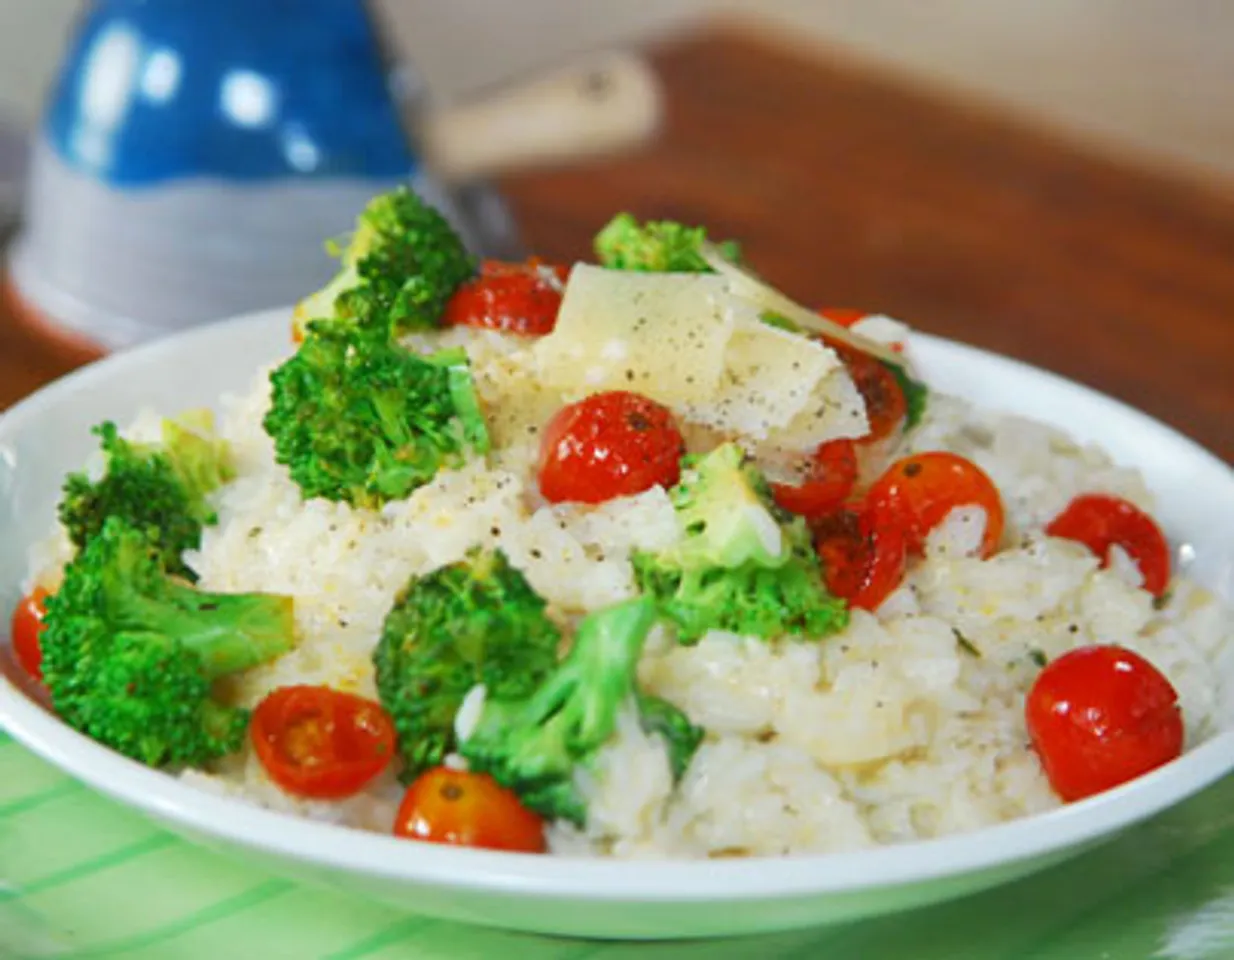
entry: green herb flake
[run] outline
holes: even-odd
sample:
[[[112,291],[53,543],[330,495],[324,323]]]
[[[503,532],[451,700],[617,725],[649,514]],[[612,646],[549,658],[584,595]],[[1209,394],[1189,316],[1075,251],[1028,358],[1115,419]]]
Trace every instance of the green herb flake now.
[[[1034,648],[1029,651],[1028,656],[1031,661],[1039,668],[1044,668],[1047,664],[1048,660],[1045,653],[1041,649]]]
[[[1172,591],[1166,591],[1160,595],[1153,597],[1152,606],[1155,611],[1162,611],[1169,605],[1172,599]]]
[[[983,653],[957,628],[952,627],[952,631],[961,650],[975,658],[981,658]]]
[[[767,325],[779,329],[794,333],[800,333],[800,327],[790,319],[772,311],[764,311],[760,316],[761,321]]]
[[[881,361],[886,368],[892,373],[905,396],[906,402],[906,416],[905,429],[909,430],[916,426],[922,419],[926,408],[929,390],[925,384],[910,377],[902,367],[885,361]]]

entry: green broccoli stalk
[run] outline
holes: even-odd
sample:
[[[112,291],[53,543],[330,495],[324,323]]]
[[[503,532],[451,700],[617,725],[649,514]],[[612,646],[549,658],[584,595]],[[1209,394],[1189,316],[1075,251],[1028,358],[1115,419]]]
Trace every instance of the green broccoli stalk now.
[[[553,673],[528,695],[517,698],[486,694],[479,719],[458,749],[472,770],[487,773],[518,794],[525,806],[549,818],[569,820],[580,825],[586,822],[586,802],[575,784],[577,770],[589,768],[616,731],[621,709],[637,704],[636,671],[645,640],[657,616],[654,601],[640,597],[590,614],[581,621],[571,650]],[[669,704],[648,699],[644,721],[654,728],[668,730],[673,738],[670,750],[674,767],[684,768],[700,736]]]
[[[529,694],[555,666],[561,633],[544,612],[545,602],[500,552],[473,552],[464,560],[412,580],[400,594],[386,618],[373,658],[380,700],[396,726],[403,763],[402,777],[407,781],[440,762],[455,746],[454,721],[463,698],[478,683],[497,696],[516,698]]]
[[[687,457],[679,484],[670,492],[683,534],[678,542],[658,553],[638,552],[632,558],[639,587],[659,602],[663,616],[675,625],[679,642],[693,643],[709,630],[716,629],[768,639],[789,634],[817,638],[839,631],[848,623],[846,604],[827,592],[805,520],[782,513],[774,504],[765,480],[734,443],[726,443],[701,457]]]
[[[105,421],[92,431],[100,438],[105,463],[103,475],[97,480],[80,471],[67,476],[57,514],[72,543],[80,550],[97,535],[110,517],[118,517],[141,529],[153,528],[161,560],[169,571],[192,578],[192,572],[183,564],[182,552],[199,547],[202,528],[218,521],[207,495],[235,476],[230,447],[213,435],[212,417],[208,411],[194,411],[176,420],[164,420],[160,445],[137,444],[121,437],[115,423]]]
[[[642,224],[629,213],[619,213],[594,238],[594,248],[601,265],[611,269],[650,272],[712,272],[700,255],[699,248],[708,238],[704,227],[689,227],[674,221],[648,221]],[[719,244],[725,258],[733,262],[740,262],[740,247],[736,242],[728,241]]]
[[[70,726],[121,753],[150,766],[199,765],[239,749],[249,720],[247,712],[220,702],[214,695],[214,681],[278,658],[295,643],[292,599],[266,594],[222,594],[199,591],[167,574],[147,532],[113,516],[66,568],[60,589],[49,599],[41,642],[43,676],[56,711]]]
[[[486,453],[489,439],[465,353],[460,347],[426,358],[337,320],[313,322],[309,335],[295,355],[271,374],[272,402],[262,424],[274,442],[277,461],[286,466],[306,499],[319,497],[370,509],[406,497],[433,478],[441,468],[461,466],[469,452]]]
[[[667,749],[670,768],[675,780],[681,779],[704,737],[704,730],[691,722],[686,714],[674,705],[664,699],[650,695],[640,690],[636,693],[640,725],[645,734],[661,736]]]
[[[298,332],[304,334],[312,320],[338,317],[353,320],[361,325],[383,328],[388,335],[437,327],[446,303],[455,290],[476,272],[476,262],[445,217],[405,186],[373,198],[358,219],[356,229],[342,255],[341,269],[326,286],[299,303],[293,321]]]

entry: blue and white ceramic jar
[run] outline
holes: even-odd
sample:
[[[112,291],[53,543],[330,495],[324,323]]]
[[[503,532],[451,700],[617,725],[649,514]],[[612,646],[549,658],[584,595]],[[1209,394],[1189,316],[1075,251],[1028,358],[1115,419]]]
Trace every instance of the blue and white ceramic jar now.
[[[473,206],[448,193],[418,165],[413,135],[403,122],[418,107],[419,93],[406,68],[393,69],[364,0],[96,0],[83,13],[47,107],[32,158],[23,229],[10,259],[11,278],[18,298],[61,329],[113,349],[231,314],[291,302],[326,281],[335,267],[323,251],[323,240],[347,231],[368,197],[407,180],[451,215],[477,251],[510,240],[503,207],[487,196],[485,223],[465,212]]]

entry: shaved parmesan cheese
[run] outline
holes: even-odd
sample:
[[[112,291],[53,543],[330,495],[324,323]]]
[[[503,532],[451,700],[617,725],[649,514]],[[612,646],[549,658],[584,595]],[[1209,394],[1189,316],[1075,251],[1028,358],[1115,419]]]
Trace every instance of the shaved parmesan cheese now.
[[[819,383],[841,364],[835,353],[823,344],[768,325],[753,317],[739,320],[725,351],[723,374],[717,391],[703,403],[685,405],[683,412],[691,421],[746,437],[764,437],[769,431],[786,427],[810,405]]]
[[[828,439],[865,436],[868,426],[863,400],[838,356],[824,343],[762,322],[759,306],[730,292],[728,279],[720,275],[634,273],[577,265],[571,274],[554,331],[525,352],[531,363],[520,370],[476,370],[481,393],[488,399],[487,377],[497,375],[502,403],[491,426],[496,444],[546,421],[553,406],[602,390],[633,390],[670,407],[688,436],[704,433],[715,441],[737,439],[775,474],[798,477],[816,447]]]
[[[879,314],[871,314],[864,317],[852,325],[851,331],[861,336],[888,346],[896,344],[903,344],[907,341],[910,330],[907,324],[885,315]]]
[[[544,426],[565,403],[561,391],[545,385],[530,351],[486,357],[472,368],[478,393],[484,405],[486,420],[499,466],[514,470],[529,468],[534,461]]]
[[[780,482],[796,482],[807,472],[813,452],[821,443],[842,438],[859,438],[869,434],[869,424],[863,398],[845,368],[839,367],[818,383],[811,393],[808,403],[786,427],[772,430],[758,439],[751,451],[773,481]]]
[[[779,314],[803,329],[818,333],[823,333],[855,349],[901,367],[907,363],[903,357],[875,340],[869,339],[802,306],[755,276],[727,260],[720,249],[713,244],[705,242],[700,249],[700,255],[709,266],[728,281],[729,291],[736,297],[746,300],[761,310]]]
[[[724,278],[709,274],[659,274],[616,271],[583,264],[573,267],[553,333],[540,339],[533,349],[542,382],[562,390],[586,393],[614,389],[633,390],[669,406],[705,402],[716,394],[724,368],[725,351],[734,328],[734,311]]]

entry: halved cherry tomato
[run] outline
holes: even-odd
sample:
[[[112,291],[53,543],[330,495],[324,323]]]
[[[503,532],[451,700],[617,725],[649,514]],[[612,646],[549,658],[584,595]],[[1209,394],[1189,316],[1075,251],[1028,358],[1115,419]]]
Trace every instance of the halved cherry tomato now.
[[[1111,547],[1119,546],[1130,556],[1140,570],[1144,589],[1158,597],[1166,591],[1170,577],[1170,550],[1166,538],[1152,518],[1131,503],[1121,498],[1103,494],[1085,494],[1077,497],[1046,527],[1047,535],[1079,541],[1101,558],[1103,567],[1109,564]]]
[[[517,264],[485,260],[478,276],[463,284],[448,301],[442,318],[445,326],[464,325],[524,335],[545,335],[553,330],[563,297],[562,288],[568,276],[568,270],[562,266],[548,266],[534,258],[525,263]]]
[[[1001,538],[1005,521],[1004,510],[999,492],[989,476],[975,464],[963,457],[949,452],[934,451],[907,456],[893,463],[867,492],[867,501],[878,529],[895,528],[903,531],[911,551],[920,551],[930,531],[944,520],[954,508],[970,506],[980,507],[985,513],[986,519],[980,553],[987,558],[995,551]]]
[[[846,439],[837,439],[820,445],[813,456],[809,474],[801,485],[772,484],[772,491],[775,501],[785,510],[808,517],[828,513],[841,505],[853,490],[858,474],[858,463],[853,441]]]
[[[874,443],[888,436],[901,427],[907,416],[907,402],[904,392],[894,374],[878,359],[853,349],[823,335],[822,341],[834,350],[847,369],[865,404],[870,430],[859,442]]]
[[[906,571],[907,547],[902,533],[895,527],[877,528],[867,512],[846,508],[834,512],[816,521],[813,526],[815,545],[823,570],[825,584],[833,595],[846,600],[851,607],[874,611],[901,582]]]
[[[1184,739],[1184,723],[1174,687],[1151,663],[1133,652],[1113,645],[1076,648],[1048,664],[1038,676],[1026,700],[1026,721],[1030,738],[1054,791],[1065,801],[1075,801],[1121,785],[1180,756]]]
[[[380,705],[366,698],[321,686],[295,685],[277,688],[265,697],[253,712],[250,734],[256,753],[272,780],[289,793],[316,799],[341,799],[356,793],[386,769],[393,759],[396,739],[392,722]]]
[[[41,682],[43,678],[41,669],[42,655],[40,643],[46,612],[46,602],[49,595],[48,591],[41,587],[35,587],[30,594],[22,599],[13,612],[11,624],[11,637],[14,653],[18,662],[32,678]]]
[[[596,504],[617,497],[636,494],[657,485],[670,486],[679,480],[684,441],[669,409],[641,395],[623,391],[598,393],[558,411],[545,428],[540,452],[539,483],[542,495],[551,502],[571,501]]]
[[[546,849],[543,820],[521,804],[515,793],[501,786],[488,775],[437,767],[421,775],[408,789],[399,808],[394,826],[395,836],[431,842],[528,853],[543,853]]]

